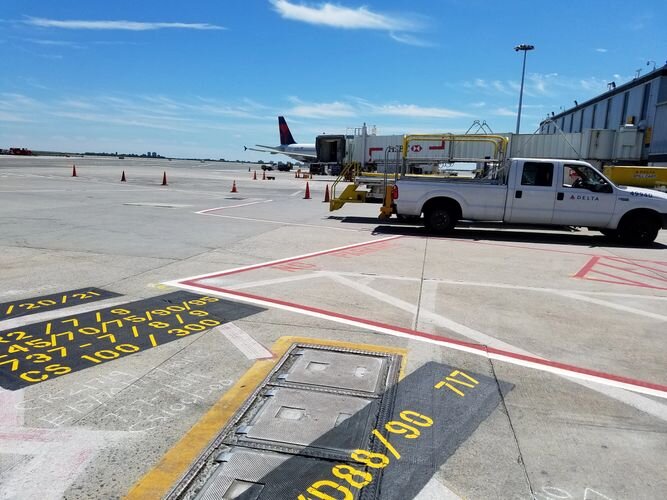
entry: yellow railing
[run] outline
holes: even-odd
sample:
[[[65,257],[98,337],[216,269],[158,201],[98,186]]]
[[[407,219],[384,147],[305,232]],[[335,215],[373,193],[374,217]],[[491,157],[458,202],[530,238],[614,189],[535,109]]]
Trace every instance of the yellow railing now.
[[[330,210],[334,211],[334,200],[338,198],[336,192],[338,184],[342,182],[354,182],[355,178],[360,175],[361,169],[361,164],[357,162],[352,162],[344,165],[339,175],[332,185],[331,191],[330,202]]]
[[[498,135],[478,135],[444,134],[406,134],[403,139],[402,159],[406,160],[408,156],[408,146],[410,142],[418,140],[421,141],[439,141],[462,142],[488,142],[494,144],[494,158],[491,160],[503,160],[502,156],[506,153],[509,140],[506,137]]]

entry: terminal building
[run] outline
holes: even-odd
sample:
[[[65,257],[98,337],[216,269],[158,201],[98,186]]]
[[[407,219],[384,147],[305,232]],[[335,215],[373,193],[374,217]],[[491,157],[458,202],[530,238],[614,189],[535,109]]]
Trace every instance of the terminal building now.
[[[575,107],[553,115],[540,124],[539,134],[582,133],[592,130],[628,131],[633,129],[641,133],[642,140],[639,158],[633,161],[623,161],[624,164],[659,166],[667,166],[667,65],[652,71],[625,84],[617,86],[614,82],[610,82],[608,91],[583,103],[575,103]],[[615,134],[619,139],[623,134]]]

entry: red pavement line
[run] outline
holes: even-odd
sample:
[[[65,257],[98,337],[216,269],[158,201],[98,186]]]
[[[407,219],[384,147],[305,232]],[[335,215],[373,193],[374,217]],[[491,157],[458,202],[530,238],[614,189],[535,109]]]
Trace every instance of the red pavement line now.
[[[652,267],[645,265],[640,264],[630,259],[612,258],[608,257],[607,259],[623,264],[629,265],[633,265],[640,268],[649,270],[657,273],[661,275],[667,271],[667,262],[659,262],[655,261],[652,263],[665,266],[665,269],[656,269]]]
[[[627,263],[643,262],[647,262],[659,265],[665,267],[665,270],[667,270],[667,261],[658,261],[641,259],[637,259],[626,257],[612,256],[608,256],[605,258],[613,260],[624,261]],[[659,272],[663,272],[662,268]]]
[[[456,237],[440,237],[435,239],[437,239],[455,242],[466,243],[488,246],[495,246],[538,251],[574,255],[613,259],[623,259],[625,258],[612,255],[603,255],[585,252],[578,252],[563,250],[558,250],[549,248],[545,248],[535,245],[520,245],[501,243],[489,242],[454,238]],[[635,262],[647,262],[667,266],[667,262],[644,259],[629,259]],[[407,238],[424,238],[417,236],[404,236]],[[556,243],[545,243],[548,244],[558,244]]]
[[[577,278],[584,278],[585,276],[600,259],[602,257],[598,256],[594,256],[572,277]]]
[[[654,289],[661,290],[667,290],[667,288],[656,287],[648,285],[635,284],[631,282],[625,282],[617,280],[610,280],[597,278],[589,276],[587,276],[584,278],[586,280],[618,285],[631,286],[636,286],[644,288]],[[592,271],[592,273],[599,273],[596,271]],[[604,272],[599,274],[605,274]],[[612,274],[607,276],[613,276]]]
[[[633,274],[654,280],[667,282],[667,278],[659,276],[652,275],[646,274],[636,271],[632,269],[615,266],[604,262],[600,262],[599,265],[622,271],[631,274]]]
[[[619,284],[633,286],[644,288],[657,289],[661,290],[665,289],[665,288],[652,285],[632,280],[598,270],[592,270],[591,273],[599,274],[607,277],[617,279],[614,283]],[[595,280],[593,278],[587,277],[583,279]],[[602,280],[596,280],[599,281],[604,281]]]
[[[488,354],[494,354],[531,363],[617,382],[667,393],[667,386],[598,371],[558,362],[489,347],[483,345],[440,336],[406,328],[373,321],[300,304],[255,295],[199,283],[195,280],[177,282],[189,286],[241,297],[248,299],[257,300],[319,314],[325,316],[351,321],[370,326],[391,330],[413,336],[420,337],[452,345],[462,346]]]
[[[369,246],[394,240],[403,237],[401,236],[397,236],[395,237],[385,238],[380,240],[360,243],[341,248],[326,250],[306,255],[283,259],[259,264],[238,269],[233,269],[229,271],[225,271],[199,277],[193,280],[180,282],[181,283],[186,283],[195,282],[200,280],[216,278],[263,268],[275,266],[291,262],[307,259],[324,255],[347,251],[351,249],[365,246]]]
[[[563,250],[559,250],[547,248],[543,248],[535,245],[517,245],[501,243],[487,242],[478,241],[463,239],[459,239],[451,237],[439,238],[440,239],[455,242],[467,243],[488,246],[506,247],[527,250],[532,250],[545,252],[565,254],[582,256],[599,257],[603,257],[602,255],[585,252],[578,252]],[[415,237],[414,235],[409,237]]]

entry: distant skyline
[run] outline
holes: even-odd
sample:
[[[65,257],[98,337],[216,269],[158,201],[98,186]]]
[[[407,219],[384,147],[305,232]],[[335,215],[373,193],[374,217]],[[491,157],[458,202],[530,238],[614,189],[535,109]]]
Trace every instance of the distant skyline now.
[[[619,85],[666,63],[667,34],[664,29],[667,2],[652,0],[632,5],[618,0],[550,3],[525,1],[494,3],[478,0],[412,1],[409,6],[396,0],[323,2],[290,0],[221,1],[201,0],[193,8],[181,2],[117,0],[113,2],[10,0],[3,3],[0,38],[0,148],[23,147],[39,150],[123,152],[141,154],[151,150],[165,156],[287,161],[286,157],[243,151],[243,145],[278,144],[277,115],[285,115],[297,142],[311,142],[320,133],[340,133],[364,123],[377,126],[379,134],[414,132],[464,132],[474,120],[485,120],[496,133],[515,130],[522,57],[512,47],[525,42],[536,46],[528,55],[521,132],[533,132],[544,117],[603,93],[611,80]]]

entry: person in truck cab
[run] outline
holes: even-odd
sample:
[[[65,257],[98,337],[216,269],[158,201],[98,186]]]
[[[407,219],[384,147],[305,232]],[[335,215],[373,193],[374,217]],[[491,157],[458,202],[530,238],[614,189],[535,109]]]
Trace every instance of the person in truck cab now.
[[[595,192],[611,192],[611,190],[608,182],[593,170],[589,168],[581,166],[570,166],[568,179],[572,181],[571,185],[564,184],[564,187],[586,189]]]

